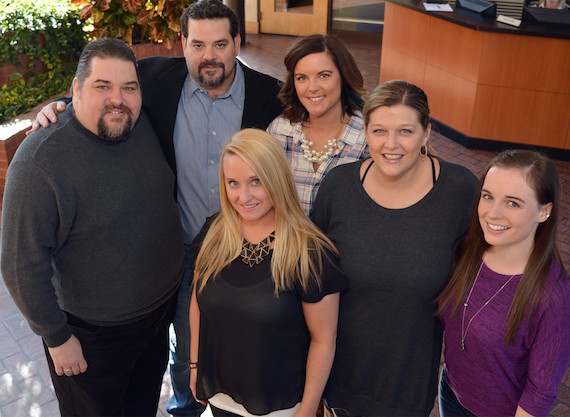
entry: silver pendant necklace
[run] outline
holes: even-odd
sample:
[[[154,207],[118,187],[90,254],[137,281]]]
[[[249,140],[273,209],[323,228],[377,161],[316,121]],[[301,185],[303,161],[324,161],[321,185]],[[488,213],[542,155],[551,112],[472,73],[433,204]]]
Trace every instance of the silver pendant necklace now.
[[[470,326],[474,318],[496,297],[516,275],[512,275],[483,305],[483,306],[476,311],[469,321],[466,328],[464,327],[466,311],[470,299],[474,288],[477,281],[479,277],[482,267],[484,263],[484,259],[483,257],[475,279],[472,286],[470,291],[463,305],[462,324],[461,331],[461,337],[460,350],[465,352],[465,339]]]

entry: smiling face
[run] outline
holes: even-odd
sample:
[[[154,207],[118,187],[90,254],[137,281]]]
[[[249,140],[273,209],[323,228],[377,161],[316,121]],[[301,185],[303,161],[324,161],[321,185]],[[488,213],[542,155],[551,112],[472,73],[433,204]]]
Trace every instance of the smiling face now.
[[[309,113],[309,117],[321,117],[324,115],[332,113],[340,118],[342,111],[341,93],[342,89],[342,82],[340,73],[329,53],[325,52],[320,52],[307,55],[299,60],[294,71],[294,82],[297,95],[301,103]]]
[[[81,86],[77,78],[73,79],[73,104],[76,117],[83,126],[105,140],[112,141],[121,140],[133,127],[140,114],[142,103],[141,93],[136,71],[132,62],[116,58],[106,58],[94,57],[90,63],[90,73]]]
[[[228,90],[232,84],[235,74],[236,57],[239,53],[241,39],[239,34],[233,39],[230,33],[230,24],[229,19],[222,18],[218,19],[202,19],[198,20],[188,19],[188,38],[182,37],[183,50],[190,76],[202,86],[207,89],[211,97],[215,98]]]
[[[419,166],[420,156],[420,148],[428,142],[431,126],[425,130],[420,123],[418,112],[409,106],[399,104],[399,105],[379,107],[370,114],[369,122],[365,126],[366,139],[377,169],[383,175],[392,179],[400,179],[414,174],[414,170]]]
[[[522,169],[514,168],[495,167],[490,168],[485,178],[478,207],[478,213],[479,221],[487,243],[497,249],[514,250],[522,256],[529,254],[533,247],[536,230],[539,224],[547,219],[552,207],[551,203],[544,205],[539,204],[534,191],[527,182]]]
[[[222,164],[225,187],[228,200],[239,215],[243,225],[259,226],[275,224],[275,211],[270,199],[265,189],[257,175],[251,167],[241,158],[234,154],[229,153],[224,156]]]

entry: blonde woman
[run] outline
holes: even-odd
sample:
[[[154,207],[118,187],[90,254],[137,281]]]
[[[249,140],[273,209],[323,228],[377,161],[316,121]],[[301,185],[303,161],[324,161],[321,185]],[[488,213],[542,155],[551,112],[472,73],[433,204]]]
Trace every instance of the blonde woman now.
[[[195,263],[194,288],[190,310],[190,321],[193,337],[191,341],[191,388],[196,398],[204,404],[208,402],[214,416],[240,415],[303,416],[315,415],[334,357],[340,293],[347,285],[346,279],[336,266],[338,252],[332,243],[306,216],[301,207],[287,159],[281,147],[269,134],[257,129],[245,129],[234,135],[222,150],[219,175],[221,212],[206,223],[195,244],[201,247]]]

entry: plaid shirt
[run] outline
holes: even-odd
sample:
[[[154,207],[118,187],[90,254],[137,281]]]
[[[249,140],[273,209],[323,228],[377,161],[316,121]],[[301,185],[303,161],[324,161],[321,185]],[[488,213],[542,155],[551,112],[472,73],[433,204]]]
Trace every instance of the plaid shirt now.
[[[364,133],[363,120],[360,112],[351,117],[342,137],[338,138],[338,146],[335,153],[328,159],[321,164],[315,173],[313,163],[307,160],[301,147],[301,140],[304,136],[301,123],[291,124],[289,120],[279,116],[267,127],[267,132],[277,139],[285,150],[290,163],[297,189],[304,210],[310,217],[312,210],[312,205],[320,185],[325,175],[336,166],[368,158],[370,156]]]

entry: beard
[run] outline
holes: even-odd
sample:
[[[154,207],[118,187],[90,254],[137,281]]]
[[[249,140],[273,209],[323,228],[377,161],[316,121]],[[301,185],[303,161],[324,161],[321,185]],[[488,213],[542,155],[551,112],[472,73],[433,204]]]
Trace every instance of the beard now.
[[[121,105],[119,106],[106,106],[98,120],[97,126],[98,128],[98,136],[105,141],[114,142],[122,140],[131,130],[132,122],[132,111],[126,106]],[[116,126],[108,125],[104,117],[115,109],[123,111],[127,117],[126,122]]]
[[[199,80],[200,84],[206,87],[216,87],[222,84],[227,77],[224,63],[222,63],[215,61],[205,61],[200,63],[198,68]],[[222,68],[222,73],[216,78],[206,78],[206,76],[202,74],[202,70],[207,66],[216,66]],[[206,75],[209,73],[206,71]]]

